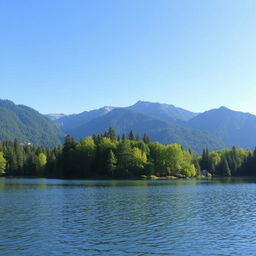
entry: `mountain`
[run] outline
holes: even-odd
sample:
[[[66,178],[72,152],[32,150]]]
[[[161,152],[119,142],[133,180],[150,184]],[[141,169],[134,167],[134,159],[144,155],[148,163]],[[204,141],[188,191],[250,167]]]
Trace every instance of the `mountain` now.
[[[49,146],[50,147],[60,144],[63,138],[63,133],[57,129],[57,127],[47,118],[43,115],[33,109],[23,105],[16,105],[12,102],[8,100],[0,100],[0,140],[11,140],[18,139],[22,143],[31,143],[35,145]]]
[[[177,123],[182,121],[186,121],[196,116],[198,114],[174,106],[166,104],[154,103],[142,101],[138,101],[137,103],[131,106],[122,108],[122,109],[126,109],[130,110],[147,115],[153,118],[168,122]],[[109,106],[105,106],[105,107],[98,109],[90,111],[85,111],[79,114],[68,115],[60,114],[51,114],[45,115],[49,118],[64,132],[70,134],[70,130],[75,129],[83,125],[96,118],[104,115],[116,108]]]
[[[131,129],[135,134],[141,137],[146,133],[149,135],[152,141],[158,141],[165,144],[176,143],[182,144],[184,148],[190,149],[197,153],[201,153],[203,148],[207,147],[211,150],[219,149],[224,147],[224,144],[220,141],[212,136],[204,132],[180,126],[174,123],[170,123],[126,108],[117,108],[104,115],[99,116],[80,126],[73,129],[69,130],[69,134],[73,136],[78,140],[88,135],[103,133],[110,127],[114,128],[118,135],[128,134]]]
[[[191,119],[197,115],[197,114],[181,108],[176,107],[173,105],[166,104],[154,103],[142,101],[138,101],[137,103],[127,108],[131,110],[132,110],[160,119],[168,122],[187,121]]]
[[[226,145],[231,146],[233,145],[245,148],[253,149],[256,145],[256,116],[251,114],[231,110],[225,107],[220,107],[220,108],[207,111],[198,115],[192,119],[187,122],[187,127],[200,130],[205,131],[215,136],[224,142]]]
[[[65,115],[59,118],[54,118],[56,119],[51,118],[51,114],[47,115],[51,120],[53,120],[56,125],[64,132],[70,134],[70,130],[74,129],[82,125],[83,125],[92,120],[95,118],[102,116],[108,113],[114,109],[113,107],[109,106],[105,106],[105,107],[98,109],[90,111],[85,111],[79,114]]]
[[[59,144],[63,141],[64,133],[72,135],[78,140],[86,136],[105,132],[109,127],[113,127],[116,131],[118,135],[127,134],[132,130],[141,137],[146,133],[150,136],[152,141],[158,141],[165,144],[174,143],[179,143],[185,148],[191,148],[194,152],[199,153],[206,147],[210,150],[220,149],[226,146],[235,146],[252,149],[256,144],[256,116],[251,114],[231,110],[225,107],[214,109],[198,114],[172,105],[139,101],[135,104],[129,107],[120,108],[106,107],[90,111],[85,111],[79,114],[68,115],[62,114],[50,114],[45,116],[33,109],[23,105],[17,105],[10,101],[6,100],[0,100],[0,140],[12,140],[16,138],[22,143],[31,143],[35,145],[49,146],[51,147]]]
[[[59,113],[54,113],[45,115],[46,116],[51,120],[54,120],[52,121],[57,120],[66,116],[65,114]]]
[[[141,136],[146,133],[151,137],[153,141],[158,141],[166,144],[176,142],[181,144],[186,148],[190,148],[198,152],[207,146],[209,150],[216,149],[222,149],[224,145],[229,146],[233,145],[245,148],[254,148],[256,144],[256,116],[246,113],[231,110],[225,107],[210,110],[199,114],[168,104],[153,103],[143,101],[139,101],[132,106],[121,108],[106,107],[95,110],[82,112],[84,113],[64,116],[51,117],[57,126],[64,132],[73,136],[78,139],[94,133],[102,133],[110,127],[115,128],[118,134],[127,133],[132,129],[137,134]]]

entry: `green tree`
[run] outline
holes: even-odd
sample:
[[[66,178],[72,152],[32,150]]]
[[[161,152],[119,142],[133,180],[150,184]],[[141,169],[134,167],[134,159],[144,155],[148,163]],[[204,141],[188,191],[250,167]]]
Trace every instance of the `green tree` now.
[[[77,143],[74,139],[74,138],[68,135],[65,138],[65,142],[62,150],[61,163],[61,176],[65,178],[71,178],[75,176],[74,173],[76,170],[76,149]]]
[[[192,177],[196,176],[196,169],[194,165],[187,162],[184,162],[182,165],[182,170],[181,168],[180,174],[181,174],[187,177]]]
[[[194,165],[196,170],[196,174],[197,176],[201,175],[201,168],[199,163],[200,161],[200,156],[198,157],[194,157],[192,160],[193,165]]]
[[[131,166],[132,170],[134,175],[137,176],[143,174],[144,170],[144,166],[145,166],[147,162],[147,158],[146,153],[139,149],[140,148],[135,147],[132,149]]]
[[[200,164],[201,168],[201,170],[206,170],[211,171],[211,166],[210,162],[208,149],[207,148],[203,150],[202,156]]]
[[[126,176],[130,174],[129,172],[129,168],[131,167],[132,154],[132,150],[131,145],[129,140],[125,139],[124,138],[118,146],[117,151],[118,165],[120,173],[120,176]]]
[[[132,130],[129,132],[129,137],[128,135],[129,140],[135,140],[135,137]]]
[[[172,144],[165,147],[164,155],[165,161],[165,165],[166,175],[177,175],[182,168],[182,164],[184,159],[182,147],[180,145],[176,144]]]
[[[221,160],[221,157],[219,153],[217,152],[211,152],[208,157],[208,162],[209,170],[213,173],[211,174],[216,174],[217,169],[219,164],[220,164]]]
[[[111,139],[112,140],[116,140],[116,132],[115,131],[111,126],[105,134],[105,137],[107,137]]]
[[[47,158],[45,154],[44,153],[40,153],[35,159],[36,172],[38,176],[43,176],[44,174],[45,167],[47,162]]]
[[[185,176],[188,177],[193,177],[197,175],[197,170],[194,164],[194,161],[193,156],[191,151],[187,151],[183,150],[183,160],[181,162],[181,167],[180,174]]]
[[[222,175],[225,176],[231,176],[231,171],[229,167],[227,159],[223,159],[222,162]]]
[[[76,169],[75,170],[77,175],[82,178],[87,177],[92,174],[93,164],[95,156],[96,150],[96,146],[92,137],[85,137],[87,138],[81,140],[79,144],[76,145],[75,152]]]
[[[96,157],[97,160],[95,164],[97,172],[100,176],[104,176],[107,175],[108,171],[108,163],[107,163],[109,155],[110,150],[113,150],[111,151],[116,152],[116,148],[118,143],[116,140],[111,140],[110,138],[106,137],[102,137],[99,142],[97,146],[97,150]]]
[[[110,150],[108,156],[107,162],[107,166],[108,174],[112,176],[112,177],[115,176],[115,172],[117,167],[117,159],[115,155],[112,150]]]
[[[6,161],[4,157],[3,152],[0,152],[0,175],[6,174],[5,173],[6,165]]]
[[[150,143],[150,139],[148,135],[146,134],[144,134],[143,139],[144,143],[149,144]]]
[[[154,172],[156,176],[162,176],[166,175],[165,164],[165,155],[164,157],[165,146],[159,143],[160,142],[157,142],[149,144],[150,153],[149,156],[154,167]]]

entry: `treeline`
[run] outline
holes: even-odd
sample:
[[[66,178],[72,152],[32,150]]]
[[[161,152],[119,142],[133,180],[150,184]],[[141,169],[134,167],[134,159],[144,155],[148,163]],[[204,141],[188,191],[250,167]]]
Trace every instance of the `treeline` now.
[[[256,176],[256,151],[245,150],[236,148],[221,150],[213,152],[209,152],[206,148],[200,156],[196,156],[189,150],[184,150],[181,145],[176,144],[168,145],[163,145],[157,142],[151,143],[150,138],[145,134],[142,140],[131,131],[128,136],[117,137],[114,130],[111,127],[107,132],[101,135],[94,135],[83,139],[79,142],[75,141],[72,137],[66,136],[64,145],[54,148],[37,147],[29,145],[22,145],[17,140],[13,141],[7,141],[0,143],[0,174],[8,176],[26,176],[75,179],[76,178],[110,178],[157,177],[194,177],[203,175],[208,176],[214,175],[219,176]]]

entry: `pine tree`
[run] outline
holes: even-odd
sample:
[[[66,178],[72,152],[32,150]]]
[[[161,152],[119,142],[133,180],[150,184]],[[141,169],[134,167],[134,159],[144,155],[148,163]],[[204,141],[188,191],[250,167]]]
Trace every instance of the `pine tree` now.
[[[143,139],[143,140],[145,144],[149,144],[150,143],[150,139],[148,135],[146,134],[144,134]]]
[[[231,176],[231,171],[229,167],[227,159],[223,159],[222,168],[222,172],[223,176]]]
[[[129,140],[135,140],[135,137],[132,130],[129,132],[129,137],[128,135]]]
[[[62,166],[62,176],[64,176],[66,178],[72,178],[74,170],[74,165],[76,164],[75,159],[75,150],[77,143],[74,139],[74,138],[68,135],[65,138],[65,142],[62,151],[62,162],[61,160]]]
[[[210,171],[211,163],[210,165],[209,153],[207,148],[203,150],[202,156],[200,164],[201,168],[201,170],[205,170]]]
[[[118,153],[117,152],[119,167],[121,171],[125,172],[125,175],[128,174],[129,167],[131,166],[132,152],[132,150],[131,145],[129,140],[125,139],[119,144],[117,151]]]
[[[107,132],[106,135],[106,137],[110,138],[112,140],[116,140],[116,134],[115,130],[111,127],[110,127]]]
[[[107,169],[109,174],[113,177],[115,173],[115,171],[117,167],[117,159],[115,155],[112,150],[110,150],[107,161]]]

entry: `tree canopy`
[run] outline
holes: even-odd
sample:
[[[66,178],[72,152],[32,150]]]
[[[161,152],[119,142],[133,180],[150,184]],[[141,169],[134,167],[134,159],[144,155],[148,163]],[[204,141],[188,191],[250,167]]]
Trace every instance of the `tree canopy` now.
[[[38,147],[29,145],[23,145],[16,140],[12,141],[7,141],[0,143],[0,174],[15,176],[33,176],[63,178],[99,178],[97,177],[121,178],[147,176],[153,175],[163,177],[171,176],[180,177],[194,177],[206,172],[216,176],[256,176],[256,151],[246,150],[234,147],[227,149],[211,152],[209,152],[207,148],[203,150],[202,155],[195,155],[189,150],[184,150],[180,144],[163,145],[157,142],[150,143],[150,139],[146,134],[141,141],[131,130],[128,135],[123,135],[122,138],[116,138],[114,129],[110,128],[106,133],[87,137],[79,141],[75,141],[71,136],[66,136],[63,146],[59,146],[54,148]]]

